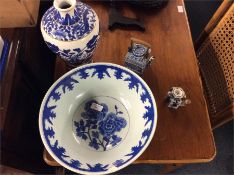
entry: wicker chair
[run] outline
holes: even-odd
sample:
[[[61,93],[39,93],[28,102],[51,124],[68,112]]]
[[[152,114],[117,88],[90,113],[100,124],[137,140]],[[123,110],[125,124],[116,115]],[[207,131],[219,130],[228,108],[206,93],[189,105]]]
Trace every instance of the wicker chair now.
[[[234,99],[234,38],[234,4],[230,4],[229,1],[225,1],[218,10],[219,14],[216,13],[214,16],[217,19],[221,19],[215,24],[214,20],[209,23],[205,29],[208,28],[211,30],[207,32],[207,37],[199,37],[204,38],[204,42],[200,42],[200,46],[197,50],[197,56],[199,64],[202,80],[210,117],[212,128],[218,127],[234,118],[234,107],[233,103]],[[213,27],[210,26],[213,25]]]
[[[199,66],[202,79],[204,92],[206,99],[212,127],[214,129],[231,120],[234,118],[234,103],[233,105],[234,97],[234,6],[232,0],[224,0],[221,5],[215,13],[212,18],[203,31],[196,42],[195,47]],[[164,174],[171,173],[177,169],[184,166],[185,164],[176,164],[170,164],[165,166],[161,169],[160,174]]]

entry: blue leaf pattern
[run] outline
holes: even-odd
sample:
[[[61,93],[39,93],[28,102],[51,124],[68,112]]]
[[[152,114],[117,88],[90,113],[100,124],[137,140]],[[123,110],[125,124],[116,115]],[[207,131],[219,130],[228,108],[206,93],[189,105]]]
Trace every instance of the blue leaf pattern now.
[[[143,118],[147,120],[145,124],[146,126],[150,120],[151,122],[154,115],[153,114],[153,108],[148,106],[145,106],[146,112],[143,116]]]
[[[118,69],[117,69],[114,74],[114,75],[116,78],[117,79],[122,79],[123,78],[122,71]]]
[[[55,143],[53,147],[52,145],[52,149],[53,151],[56,155],[57,156],[63,158],[68,157],[70,157],[66,155],[66,150],[62,147],[58,146],[58,141],[57,139]]]
[[[142,93],[141,96],[141,100],[143,103],[146,102],[146,98],[147,99],[149,95],[146,93]]]
[[[137,146],[132,147],[132,152],[126,155],[129,156],[136,155],[144,146],[140,140],[139,143]]]
[[[85,70],[86,69],[80,69],[79,74],[79,76],[82,78],[80,79],[85,79],[90,76],[89,75]]]
[[[54,138],[55,133],[53,129],[51,127],[46,130],[45,131],[45,135],[46,135],[50,138]]]
[[[58,101],[60,98],[61,94],[59,92],[55,92],[55,90],[52,94],[53,99],[56,101]]]
[[[110,76],[106,68],[104,67],[97,67],[94,72],[93,71],[92,77],[97,74],[99,79],[103,79],[105,75],[109,77],[110,77]]]
[[[125,164],[125,161],[122,159],[118,160],[117,160],[112,164],[116,167],[119,167]]]
[[[54,124],[52,122],[52,119],[56,117],[56,115],[52,110],[56,108],[56,106],[47,107],[47,105],[44,109],[44,114],[45,120],[43,121],[47,120],[50,124]],[[47,102],[49,99],[48,97],[48,99]]]
[[[79,82],[70,77],[78,73],[82,80],[93,76],[97,74],[99,79],[106,77],[110,77],[110,75],[106,69],[111,69],[115,70],[114,75],[116,79],[123,79],[123,72],[131,77],[123,80],[129,83],[129,89],[133,89],[135,87],[136,92],[138,93],[139,83],[143,89],[144,93],[140,94],[141,100],[143,104],[148,100],[151,106],[145,106],[145,113],[142,118],[146,119],[145,126],[150,122],[150,127],[145,129],[142,133],[142,138],[145,140],[140,140],[136,146],[132,147],[131,152],[121,159],[116,161],[112,164],[116,167],[120,167],[124,165],[135,157],[139,153],[149,140],[154,124],[154,112],[153,103],[150,95],[144,85],[137,78],[132,76],[129,72],[113,66],[97,65],[94,66],[90,66],[69,75],[67,79],[62,80],[61,83],[57,84],[51,92],[46,101],[44,106],[42,123],[44,134],[46,141],[50,148],[55,154],[59,159],[69,166],[79,170],[90,172],[103,172],[108,170],[109,164],[105,165],[99,163],[94,165],[86,164],[88,166],[83,165],[77,160],[72,160],[68,161],[64,158],[68,157],[64,148],[60,146],[57,140],[52,145],[49,138],[55,138],[55,133],[53,130],[53,120],[56,116],[54,109],[58,106],[54,105],[49,105],[49,99],[59,100],[62,94],[55,91],[62,85],[63,93],[67,93],[71,89],[72,89],[74,84]],[[108,108],[105,108],[100,115],[94,115],[94,118],[88,122],[86,122],[87,118],[86,117],[91,113],[84,113],[82,117],[84,117],[83,122],[78,122],[74,123],[77,129],[77,133],[81,133],[81,137],[85,138],[83,132],[88,132],[87,128],[90,128],[90,134],[89,136],[86,134],[88,140],[90,135],[93,146],[97,148],[97,144],[100,148],[102,146],[96,143],[99,143],[100,136],[99,132],[91,132],[91,130],[95,130],[99,129],[98,123],[100,119],[104,120],[103,116],[108,116]],[[110,137],[116,141],[111,140],[109,144],[117,144],[121,139],[118,135],[114,134]],[[89,69],[95,69],[94,74],[90,75],[85,71]],[[110,139],[107,133],[103,139],[106,143]],[[51,125],[51,127],[44,127],[46,126],[45,122],[48,121]],[[115,112],[121,114],[116,105]]]
[[[74,160],[72,159],[70,163],[72,167],[74,167],[78,168],[82,165],[81,164],[78,160]]]
[[[130,78],[127,78],[123,81],[129,81],[129,89],[133,89],[135,87],[136,88],[136,92],[138,93],[139,85],[138,84],[139,82],[137,78],[131,75]]]
[[[69,91],[73,90],[75,82],[76,83],[77,83],[79,82],[71,77],[67,77],[63,79],[63,81],[58,84],[58,86],[62,86],[63,92],[64,93],[66,93],[66,89]]]
[[[107,171],[107,169],[108,165],[103,165],[99,163],[100,164],[94,164],[96,165],[92,166],[89,164],[86,165],[88,166],[90,171],[92,172],[96,172]]]
[[[142,134],[142,138],[147,137],[149,137],[152,131],[152,128],[148,129],[145,129]]]

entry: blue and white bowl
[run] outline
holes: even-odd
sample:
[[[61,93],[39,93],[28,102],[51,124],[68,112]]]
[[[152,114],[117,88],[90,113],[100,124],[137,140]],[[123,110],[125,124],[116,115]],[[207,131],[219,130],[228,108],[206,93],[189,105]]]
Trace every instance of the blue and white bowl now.
[[[84,174],[108,174],[119,170],[127,166],[139,157],[148,146],[154,134],[157,122],[157,109],[153,94],[145,82],[136,74],[128,69],[118,65],[107,63],[93,63],[76,68],[65,74],[54,83],[45,96],[41,105],[39,119],[39,127],[42,140],[47,150],[57,162],[66,168],[77,173]]]
[[[99,37],[99,20],[97,15],[93,9],[87,5],[81,2],[74,0],[54,0],[53,6],[47,10],[42,19],[41,24],[41,29],[42,35],[47,45],[53,52],[66,61],[70,64],[74,65],[85,61],[90,59],[96,47]]]

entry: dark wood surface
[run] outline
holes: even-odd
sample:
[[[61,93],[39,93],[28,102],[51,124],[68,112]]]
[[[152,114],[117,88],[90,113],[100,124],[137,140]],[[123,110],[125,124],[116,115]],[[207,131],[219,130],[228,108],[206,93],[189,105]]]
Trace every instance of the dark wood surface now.
[[[8,57],[7,61],[6,62],[4,74],[3,78],[0,84],[0,117],[0,125],[1,131],[4,127],[5,121],[10,97],[11,95],[11,91],[14,78],[15,69],[15,65],[17,61],[18,58],[21,41],[22,30],[18,29],[1,29],[0,32],[0,36],[1,34],[2,38],[8,41],[10,46]]]
[[[0,29],[0,34],[4,39],[8,39],[11,43],[11,50],[2,80],[0,83],[0,150],[0,164],[3,165],[30,172],[34,174],[54,174],[54,167],[48,166],[43,160],[42,155],[44,148],[40,136],[38,126],[38,116],[40,105],[44,95],[53,82],[54,63],[55,57],[44,43],[40,30],[40,22],[36,27],[28,28],[18,28]],[[48,9],[54,2],[47,2],[43,1],[40,5],[40,9],[41,13],[38,15],[45,13],[44,9]],[[39,22],[41,17],[39,16]]]
[[[32,41],[39,41],[39,38],[33,37],[32,32],[24,28],[18,29],[0,29],[0,34],[2,37],[10,42],[10,50],[2,80],[0,84],[0,127],[0,161],[1,165],[5,165],[11,167],[34,173],[38,172],[45,173],[52,173],[54,169],[46,165],[42,158],[43,145],[42,145],[38,130],[37,115],[37,105],[39,109],[41,100],[35,95],[29,86],[34,83],[26,77],[33,76],[24,70],[23,65],[33,58],[33,62],[39,66],[41,66],[38,61],[38,59],[42,60],[41,55],[37,53],[38,57],[34,57],[33,54],[35,50],[35,46],[41,42],[36,43]],[[30,47],[25,47],[28,43],[32,43]],[[46,75],[47,79],[49,79],[49,75]],[[44,76],[40,73],[41,78]],[[35,94],[39,94],[38,90]],[[34,65],[34,70],[37,70]],[[32,28],[29,30],[36,30]],[[26,51],[29,55],[25,54]],[[33,46],[32,42],[35,43]]]
[[[178,13],[177,6],[184,6],[183,0],[173,0],[168,3],[166,7],[157,13],[151,12],[147,13],[138,11],[145,19],[146,31],[142,32],[118,29],[113,31],[108,31],[108,8],[103,3],[93,2],[89,2],[99,16],[100,22],[101,37],[96,51],[93,58],[95,62],[109,62],[123,65],[125,55],[130,44],[130,37],[138,38],[151,44],[152,48],[152,53],[156,58],[149,69],[148,68],[142,77],[147,83],[151,89],[155,97],[158,111],[158,121],[155,135],[146,151],[138,158],[135,163],[185,163],[208,162],[212,160],[215,156],[216,152],[214,141],[204,96],[196,58],[187,19],[186,12]],[[164,101],[168,91],[173,86],[180,86],[185,90],[187,97],[191,99],[192,103],[186,107],[182,107],[177,110],[169,109]],[[55,75],[56,79],[68,71],[65,64],[61,59],[56,60]],[[59,165],[45,152],[44,159],[48,164]],[[132,15],[131,9],[124,8],[124,13]]]

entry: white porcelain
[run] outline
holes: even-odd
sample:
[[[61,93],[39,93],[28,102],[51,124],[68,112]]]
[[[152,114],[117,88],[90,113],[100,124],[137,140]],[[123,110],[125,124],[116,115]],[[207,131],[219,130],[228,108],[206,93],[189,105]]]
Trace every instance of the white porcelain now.
[[[55,53],[66,61],[71,64],[76,64],[80,62],[85,60],[90,59],[96,47],[99,37],[99,20],[97,15],[92,8],[85,4],[81,2],[74,0],[54,0],[54,5],[49,9],[46,12],[43,16],[41,23],[41,31],[44,39],[48,47]],[[64,4],[69,5],[67,9]]]
[[[147,85],[137,74],[126,68],[118,65],[107,63],[92,63],[74,69],[64,75],[53,84],[46,94],[41,105],[39,117],[39,127],[42,140],[46,148],[53,158],[60,164],[66,168],[77,173],[84,174],[108,174],[119,170],[130,164],[142,154],[149,144],[155,132],[157,121],[157,109],[153,94]]]

